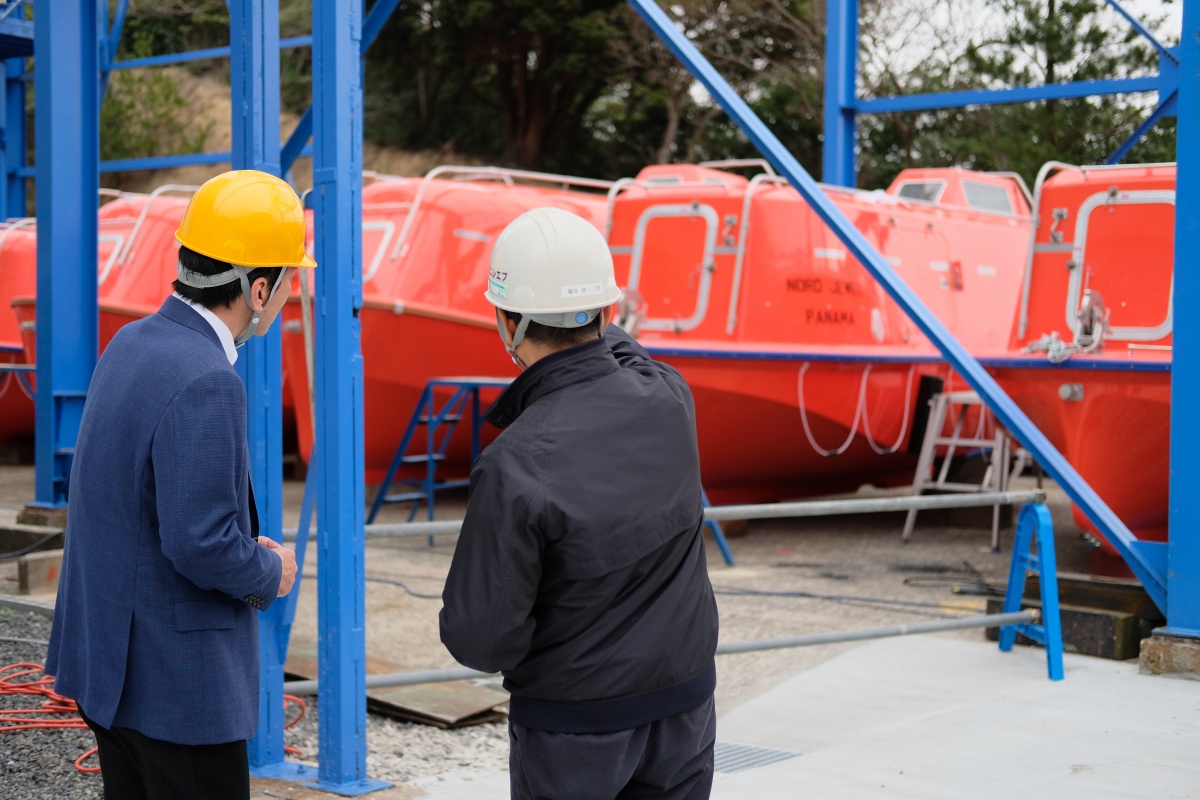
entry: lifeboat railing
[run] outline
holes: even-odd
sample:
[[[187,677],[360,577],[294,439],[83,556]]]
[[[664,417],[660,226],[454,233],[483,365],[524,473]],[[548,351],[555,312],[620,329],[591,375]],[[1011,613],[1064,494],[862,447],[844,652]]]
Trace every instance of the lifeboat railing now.
[[[788,183],[786,179],[778,176],[773,171],[756,175],[750,181],[745,194],[740,222],[729,310],[727,318],[726,333],[732,335],[738,320],[738,307],[750,226],[750,215],[755,189],[764,184],[787,187]]]
[[[748,158],[746,159],[728,159],[704,161],[700,162],[698,166],[715,169],[748,168],[752,167],[760,169],[769,176],[776,176],[777,174],[772,166],[766,159],[758,158]]]
[[[155,189],[146,196],[146,201],[140,213],[116,263],[122,266],[128,262],[132,254],[134,245],[151,207],[155,199],[168,194],[184,194],[191,195],[200,188],[199,186],[187,185],[166,184]]]
[[[476,167],[452,165],[443,165],[430,170],[422,179],[389,259],[396,260],[406,254],[409,235],[418,216],[427,190],[433,179],[456,175],[458,180],[499,180],[515,186],[517,181],[561,186],[565,190],[574,187],[608,190],[614,185],[611,181],[531,171],[493,167]]]

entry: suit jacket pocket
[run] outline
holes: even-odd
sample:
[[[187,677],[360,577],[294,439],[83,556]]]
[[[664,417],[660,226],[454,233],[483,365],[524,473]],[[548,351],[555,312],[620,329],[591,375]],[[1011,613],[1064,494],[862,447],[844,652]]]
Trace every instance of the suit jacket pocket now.
[[[202,599],[176,600],[174,604],[174,627],[177,632],[218,629],[231,629],[235,627],[235,612],[234,601],[219,599],[200,598]]]

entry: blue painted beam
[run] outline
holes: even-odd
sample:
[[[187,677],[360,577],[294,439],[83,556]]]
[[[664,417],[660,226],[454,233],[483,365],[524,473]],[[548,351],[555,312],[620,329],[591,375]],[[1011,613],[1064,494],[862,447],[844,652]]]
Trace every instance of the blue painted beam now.
[[[1200,382],[1200,333],[1185,323],[1174,330],[1171,417],[1167,627],[1170,633],[1200,638],[1200,497],[1195,488],[1200,470],[1200,421],[1191,412]],[[1200,124],[1200,0],[1185,0],[1180,52],[1181,74],[1178,103],[1178,127],[1177,154],[1174,307],[1177,311],[1190,308],[1200,299],[1200,277],[1194,268],[1195,243],[1200,232],[1200,144],[1193,133]]]
[[[362,113],[361,56],[362,0],[313,0],[313,95],[314,153],[312,198],[316,225],[315,320],[316,468],[318,472],[318,607],[319,753],[319,789],[345,794],[364,793],[386,785],[368,780],[366,769],[366,707],[365,640],[363,370],[359,313],[362,303],[361,266]]]
[[[6,181],[0,200],[0,219],[27,217],[26,180],[20,173],[25,166],[26,152],[26,85],[22,78],[25,58],[14,58],[4,61],[5,91],[2,108],[3,118],[0,128],[3,132],[3,141],[0,147],[0,169]]]
[[[129,0],[119,0],[110,29],[108,25],[107,16],[108,5],[106,2],[100,4],[100,97],[102,103],[106,94],[112,67],[112,62],[118,50],[127,14]]]
[[[1105,2],[1127,21],[1135,31],[1149,42],[1162,56],[1178,63],[1178,58],[1166,47],[1155,38],[1144,26],[1139,19],[1126,10],[1117,0],[1105,0]]]
[[[398,7],[400,0],[376,0],[363,21],[362,29],[361,52],[363,58],[376,40],[393,12]],[[285,173],[291,170],[295,160],[301,155],[307,142],[312,135],[312,106],[310,105],[305,111],[283,148],[282,155],[282,168]]]
[[[112,62],[108,67],[112,70],[136,69],[150,67],[156,67],[231,56],[231,50],[230,46],[226,46],[172,54],[167,54]],[[276,34],[277,48],[286,49],[311,46],[312,42],[312,36],[304,36],[281,39]]]
[[[278,120],[280,111],[279,22],[278,0],[233,0],[229,3],[231,46],[230,76],[233,167],[279,174]],[[282,541],[282,423],[280,322],[274,323],[265,337],[255,337],[241,349],[236,366],[247,393],[247,437],[251,478],[255,491],[261,536]],[[251,773],[263,777],[290,777],[284,759],[283,661],[277,635],[283,603],[276,603],[259,617],[259,706],[257,731],[247,744]]]
[[[38,159],[36,207],[40,228],[37,240],[37,299],[36,506],[65,507],[70,468],[86,394],[98,353],[97,273],[95,263],[98,240],[96,207],[99,178],[97,0],[78,0],[67,13],[55,0],[34,0],[35,56],[42,78],[35,86],[35,132],[37,153],[54,155]]]
[[[1175,113],[1177,103],[1178,91],[1170,93],[1151,113],[1125,141],[1105,160],[1104,164],[1119,164],[1129,153],[1153,128],[1163,117]]]
[[[990,105],[1088,97],[1088,96],[1142,92],[1168,92],[1176,87],[1165,85],[1160,75],[1134,78],[1099,80],[991,90],[972,90],[857,100],[856,109],[860,114],[874,114],[962,107],[974,105]]]
[[[852,187],[856,184],[856,121],[858,41],[859,0],[827,0],[824,106],[823,181],[828,184]]]
[[[628,0],[635,9],[717,101],[780,174],[785,176],[813,209],[963,377],[980,395],[994,414],[1032,454],[1121,554],[1159,608],[1166,609],[1166,577],[1136,545],[1136,540],[1125,525],[976,361],[833,203],[766,126],[652,0]]]

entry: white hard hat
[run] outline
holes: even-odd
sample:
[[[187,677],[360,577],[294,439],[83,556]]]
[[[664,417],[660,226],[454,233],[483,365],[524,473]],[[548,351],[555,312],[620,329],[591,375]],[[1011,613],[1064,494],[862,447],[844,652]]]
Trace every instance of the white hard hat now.
[[[524,316],[511,343],[501,325],[500,333],[515,361],[514,349],[522,342],[529,321],[560,328],[581,327],[593,321],[598,313],[621,298],[621,292],[616,283],[612,258],[606,240],[593,225],[576,214],[558,208],[544,207],[528,211],[506,226],[496,241],[491,256],[489,276],[485,298],[497,308]]]
[[[616,283],[612,259],[605,239],[593,225],[576,214],[558,208],[547,207],[529,210],[509,224],[498,237],[491,255],[491,270],[485,297],[494,305],[507,311],[523,314],[554,316],[576,312],[605,308],[620,299],[621,293]]]

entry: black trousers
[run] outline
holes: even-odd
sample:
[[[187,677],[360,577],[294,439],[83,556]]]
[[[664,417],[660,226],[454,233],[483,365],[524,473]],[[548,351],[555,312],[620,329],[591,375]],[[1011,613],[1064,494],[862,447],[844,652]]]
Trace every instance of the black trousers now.
[[[250,800],[247,747],[245,740],[215,745],[183,745],[154,739],[128,728],[103,728],[80,712],[81,716],[97,738],[105,800]]]
[[[571,734],[540,731],[509,722],[511,800],[708,800],[713,780],[716,715],[712,697],[696,709],[630,730],[600,734]]]

